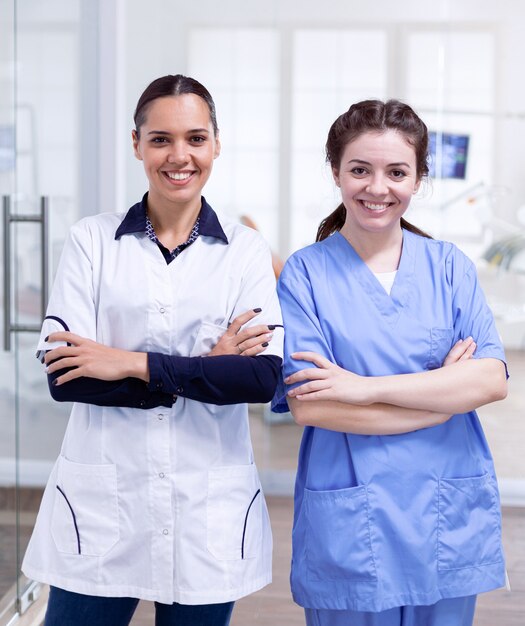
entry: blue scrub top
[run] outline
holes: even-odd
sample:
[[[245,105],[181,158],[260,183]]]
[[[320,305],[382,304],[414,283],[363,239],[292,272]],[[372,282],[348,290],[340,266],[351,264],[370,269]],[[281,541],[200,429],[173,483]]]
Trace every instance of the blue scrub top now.
[[[471,595],[503,586],[505,576],[499,498],[492,457],[476,412],[454,416],[442,425],[401,435],[367,436],[342,433],[306,426],[301,446],[296,486],[291,583],[295,602],[308,608],[380,611],[396,606],[432,604],[441,599]],[[475,358],[505,358],[492,315],[480,289],[473,263],[452,244],[424,238],[403,229],[403,248],[399,267],[390,296],[340,232],[293,255],[286,264],[277,286],[285,324],[285,376],[312,364],[291,359],[290,354],[297,351],[315,351],[344,368],[365,376],[393,375],[438,369],[455,341],[472,335],[477,344]],[[274,411],[287,410],[283,386],[274,400]]]

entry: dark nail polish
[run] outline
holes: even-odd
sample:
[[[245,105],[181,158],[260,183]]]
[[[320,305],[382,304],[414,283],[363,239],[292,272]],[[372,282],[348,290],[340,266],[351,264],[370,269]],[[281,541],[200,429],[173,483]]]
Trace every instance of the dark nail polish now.
[[[46,343],[49,339],[49,336],[46,336],[44,340]]]
[[[262,311],[262,309],[260,308],[256,308],[252,310],[257,313],[258,313]]]
[[[273,330],[277,327],[274,325],[268,325],[268,329],[271,330]]]
[[[53,380],[52,384],[54,385],[52,386],[56,386],[57,384],[57,379]]]
[[[263,348],[264,347],[266,347],[270,344],[267,342],[265,342],[261,344]]]

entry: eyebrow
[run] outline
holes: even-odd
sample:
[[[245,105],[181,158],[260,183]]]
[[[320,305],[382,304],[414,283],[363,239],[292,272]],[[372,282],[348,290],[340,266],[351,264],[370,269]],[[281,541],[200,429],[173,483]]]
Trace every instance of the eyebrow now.
[[[388,167],[396,167],[403,166],[409,169],[410,169],[410,165],[408,163],[404,162],[396,162],[388,164]],[[356,163],[364,165],[369,165],[369,166],[373,165],[371,163],[364,160],[358,159],[351,159],[348,163],[348,164],[352,163]]]
[[[157,130],[151,130],[146,134],[150,135],[154,134],[167,136],[171,135],[171,133],[167,131]],[[209,134],[209,129],[205,128],[195,128],[197,129],[192,129],[186,132],[189,134],[196,133],[205,133]]]

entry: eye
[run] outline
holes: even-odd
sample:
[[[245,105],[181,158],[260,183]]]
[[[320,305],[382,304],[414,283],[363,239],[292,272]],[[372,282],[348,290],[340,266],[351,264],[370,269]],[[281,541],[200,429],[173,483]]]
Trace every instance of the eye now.
[[[368,173],[366,169],[364,167],[360,166],[356,166],[350,170],[352,174],[356,175],[357,176],[362,176]]]
[[[168,142],[168,140],[166,137],[160,136],[156,136],[158,137],[154,137],[151,139],[151,143],[156,144],[163,144]]]
[[[190,138],[190,142],[193,143],[201,143],[205,142],[207,138],[203,136],[199,135],[195,136],[193,136]]]
[[[401,180],[401,179],[405,178],[407,174],[402,170],[392,170],[391,172],[391,176],[395,179]]]

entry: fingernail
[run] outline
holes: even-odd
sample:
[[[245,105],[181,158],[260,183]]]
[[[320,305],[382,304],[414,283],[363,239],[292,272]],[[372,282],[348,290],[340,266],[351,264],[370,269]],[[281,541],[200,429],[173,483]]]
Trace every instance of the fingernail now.
[[[268,329],[270,330],[274,330],[276,328],[275,325],[268,325]]]
[[[267,342],[265,342],[261,344],[263,348],[264,347],[266,347],[270,344]]]
[[[266,338],[271,339],[273,337],[273,333],[268,333],[264,336],[266,336]]]
[[[262,309],[260,308],[256,308],[252,310],[257,313],[258,313],[262,311]]]
[[[57,385],[57,379],[55,379],[54,381],[53,379],[52,385],[55,386]]]
[[[46,343],[49,339],[49,336],[46,336],[44,340]]]

